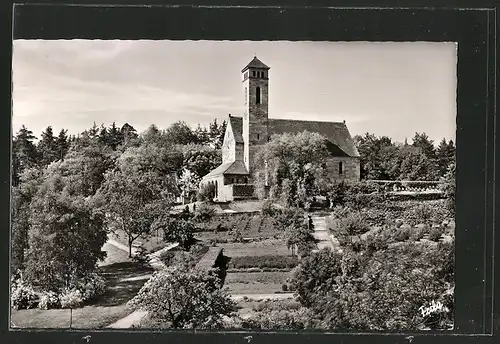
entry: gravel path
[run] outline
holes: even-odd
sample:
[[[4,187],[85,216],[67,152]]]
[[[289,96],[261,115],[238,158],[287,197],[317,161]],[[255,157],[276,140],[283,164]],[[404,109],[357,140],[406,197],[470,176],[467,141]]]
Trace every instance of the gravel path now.
[[[136,311],[108,326],[106,327],[109,328],[122,329],[131,327],[138,324],[142,318],[143,318],[147,315],[147,311]]]

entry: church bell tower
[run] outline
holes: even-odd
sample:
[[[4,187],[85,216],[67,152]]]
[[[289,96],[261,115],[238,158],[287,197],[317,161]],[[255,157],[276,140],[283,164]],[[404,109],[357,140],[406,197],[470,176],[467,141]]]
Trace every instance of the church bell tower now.
[[[255,153],[259,146],[268,142],[268,100],[269,90],[268,92],[269,71],[270,67],[267,66],[255,57],[246,67],[242,69],[243,84],[245,101],[244,105],[243,126],[244,154],[244,162],[247,169],[250,174],[252,173],[253,162]]]

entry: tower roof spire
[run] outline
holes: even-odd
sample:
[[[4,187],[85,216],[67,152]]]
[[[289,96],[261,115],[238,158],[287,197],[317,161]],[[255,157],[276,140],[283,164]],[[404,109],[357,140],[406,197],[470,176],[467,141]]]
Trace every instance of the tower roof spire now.
[[[255,56],[254,57],[247,66],[243,68],[241,72],[244,73],[247,69],[252,68],[257,68],[269,70],[270,68],[258,59],[255,54]]]

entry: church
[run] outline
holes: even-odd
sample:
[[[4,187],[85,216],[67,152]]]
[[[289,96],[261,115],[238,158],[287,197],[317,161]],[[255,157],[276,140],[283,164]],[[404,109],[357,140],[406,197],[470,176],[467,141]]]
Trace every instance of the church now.
[[[287,133],[297,133],[305,131],[319,133],[325,137],[331,156],[326,162],[329,172],[337,180],[360,180],[360,167],[359,154],[345,122],[327,122],[277,119],[269,118],[268,108],[269,100],[269,67],[262,62],[255,56],[250,63],[241,70],[244,93],[244,109],[243,118],[229,114],[222,149],[222,164],[203,177],[200,185],[212,184],[215,189],[214,201],[225,202],[253,197],[252,172],[255,168],[254,163],[254,156],[259,147],[268,142],[272,135]]]

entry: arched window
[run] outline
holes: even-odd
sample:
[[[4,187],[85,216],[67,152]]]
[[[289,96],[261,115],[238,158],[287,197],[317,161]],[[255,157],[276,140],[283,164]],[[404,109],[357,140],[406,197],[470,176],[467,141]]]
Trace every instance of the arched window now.
[[[219,182],[215,181],[215,197],[219,196],[218,195],[218,183]]]
[[[340,161],[338,167],[339,175],[342,175],[343,173],[343,163],[341,162]]]
[[[245,177],[245,184],[248,184],[248,177]]]
[[[256,104],[260,104],[261,102],[261,91],[260,87],[256,87]]]

